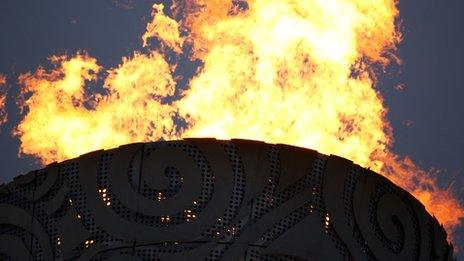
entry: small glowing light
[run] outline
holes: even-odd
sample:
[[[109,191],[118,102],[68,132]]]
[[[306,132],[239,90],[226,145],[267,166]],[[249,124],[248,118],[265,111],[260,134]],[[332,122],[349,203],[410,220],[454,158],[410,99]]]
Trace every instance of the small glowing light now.
[[[85,243],[85,247],[87,248],[92,244],[94,243],[94,240],[92,239],[90,240],[86,240]]]
[[[157,199],[159,201],[166,199],[165,198],[165,197],[162,192],[158,192],[156,200]]]
[[[101,195],[103,201],[107,206],[111,206],[110,199],[107,193],[107,189],[105,188],[103,188],[98,190]]]
[[[163,217],[159,218],[161,219],[161,222],[169,222],[170,220],[170,216],[165,216],[167,217]]]
[[[325,222],[325,227],[328,228],[330,224],[329,220],[330,222],[330,218],[328,214],[328,212],[325,217],[325,221],[324,224]]]

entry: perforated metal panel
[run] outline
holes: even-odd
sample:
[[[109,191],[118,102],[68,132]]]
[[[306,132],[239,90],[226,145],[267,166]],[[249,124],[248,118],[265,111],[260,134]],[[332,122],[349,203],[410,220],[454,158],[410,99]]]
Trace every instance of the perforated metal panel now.
[[[452,246],[447,243],[444,230],[416,199],[381,176],[339,157],[322,155],[314,151],[285,145],[274,145],[244,140],[220,141],[212,139],[190,139],[188,140],[127,145],[113,150],[95,152],[17,177],[12,183],[0,186],[0,260],[274,260],[452,260]]]

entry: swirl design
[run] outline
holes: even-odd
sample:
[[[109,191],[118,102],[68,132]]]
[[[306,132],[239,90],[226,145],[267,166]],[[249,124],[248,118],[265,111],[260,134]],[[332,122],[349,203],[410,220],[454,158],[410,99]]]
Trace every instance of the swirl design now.
[[[223,260],[309,260],[313,259],[334,260],[430,260],[447,260],[452,258],[452,248],[446,241],[446,233],[413,197],[377,174],[365,170],[342,158],[322,155],[314,151],[280,144],[274,145],[245,140],[218,141],[213,139],[189,139],[181,141],[132,144],[106,151],[96,151],[65,162],[52,164],[46,168],[15,179],[12,183],[0,187],[0,260],[51,260],[56,259],[111,260],[195,260],[200,259]]]

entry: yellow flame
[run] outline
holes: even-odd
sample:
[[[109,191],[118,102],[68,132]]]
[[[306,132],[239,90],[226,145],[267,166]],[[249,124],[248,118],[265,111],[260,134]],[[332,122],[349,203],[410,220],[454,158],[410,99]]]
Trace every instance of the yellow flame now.
[[[372,151],[385,148],[390,139],[385,131],[389,125],[384,119],[385,110],[380,95],[372,88],[373,82],[360,59],[364,57],[370,58],[369,62],[385,62],[384,50],[390,50],[398,38],[393,21],[396,14],[395,6],[386,1],[362,1],[358,3],[343,1],[306,1],[257,0],[249,3],[249,10],[232,18],[222,15],[212,15],[206,10],[205,16],[194,14],[196,20],[193,28],[202,46],[194,49],[208,49],[202,54],[204,65],[200,74],[191,81],[190,87],[178,103],[180,114],[188,120],[190,128],[185,131],[185,136],[212,136],[220,138],[252,138],[274,142],[283,142],[317,149],[324,153],[335,153],[350,158],[359,163],[379,170],[381,162],[369,158]],[[373,7],[379,9],[388,16],[365,12]],[[356,77],[352,77],[353,68],[358,71]],[[218,21],[211,21],[215,16]]]
[[[78,53],[73,57],[55,56],[50,59],[54,67],[49,72],[40,67],[36,72],[21,75],[18,80],[23,86],[23,93],[31,96],[24,101],[24,106],[29,110],[15,131],[21,140],[21,152],[35,156],[45,163],[67,159],[92,150],[114,147],[131,142],[188,137],[245,138],[298,145],[349,158],[361,165],[382,173],[420,199],[429,211],[435,214],[451,234],[464,216],[464,209],[449,190],[439,188],[435,179],[406,159],[396,156],[390,149],[393,142],[390,125],[385,116],[387,111],[380,94],[375,88],[374,66],[386,67],[391,61],[400,62],[395,55],[397,43],[402,39],[395,22],[399,14],[395,0],[233,0],[174,1],[171,10],[179,22],[163,13],[164,5],[158,4],[153,5],[152,20],[141,40],[146,48],[151,37],[162,43],[158,51],[150,50],[148,54],[136,52],[130,57],[125,57],[117,68],[109,69],[104,80],[104,92],[97,92],[88,87],[87,83],[96,81],[100,68],[95,59],[84,53]],[[168,63],[166,57],[173,54],[201,60],[202,66],[179,96],[175,92],[176,82],[173,75],[176,66]],[[186,122],[186,127],[180,128],[176,116]]]
[[[0,126],[6,123],[8,118],[8,115],[6,111],[6,101],[7,91],[7,87],[6,82],[7,84],[6,76],[2,74],[0,74]]]
[[[146,31],[142,37],[143,47],[148,47],[148,38],[158,38],[161,40],[171,48],[177,53],[181,53],[182,52],[181,48],[183,44],[184,40],[180,35],[179,26],[177,22],[171,18],[167,17],[163,12],[164,6],[163,4],[153,4],[152,18],[153,17],[152,21],[147,24]]]
[[[75,57],[55,56],[51,59],[55,69],[48,73],[41,67],[34,74],[29,73],[19,76],[19,82],[24,86],[23,93],[32,94],[23,104],[30,110],[18,127],[15,134],[21,137],[21,153],[35,155],[44,163],[64,160],[96,149],[109,148],[138,140],[151,140],[171,137],[173,133],[167,132],[161,128],[160,122],[166,126],[174,126],[171,117],[174,108],[161,102],[158,98],[174,94],[174,81],[171,76],[170,67],[158,53],[153,52],[148,55],[141,54],[136,52],[131,58],[124,58],[121,65],[117,68],[109,70],[104,84],[105,94],[87,93],[85,87],[86,82],[95,81],[100,70],[96,60],[83,53],[78,53]]]

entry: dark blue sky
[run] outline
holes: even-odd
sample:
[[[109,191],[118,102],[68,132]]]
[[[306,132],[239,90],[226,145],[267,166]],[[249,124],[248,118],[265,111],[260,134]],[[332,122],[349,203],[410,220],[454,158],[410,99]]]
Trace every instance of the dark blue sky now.
[[[381,92],[389,109],[389,118],[393,126],[395,139],[394,151],[401,155],[408,155],[420,166],[425,169],[433,167],[441,170],[440,181],[443,185],[448,185],[452,182],[460,199],[464,203],[464,109],[464,0],[432,0],[410,1],[402,0],[399,5],[403,23],[404,39],[399,48],[399,55],[403,61],[403,65],[381,76],[378,88]],[[140,46],[140,37],[150,16],[152,1],[138,1],[129,8],[125,4],[129,1],[55,0],[1,0],[0,5],[0,72],[7,75],[10,88],[8,106],[10,121],[0,129],[0,181],[7,182],[18,174],[38,167],[31,158],[17,158],[19,140],[11,137],[12,128],[18,121],[18,110],[14,104],[18,89],[15,80],[20,73],[35,70],[39,64],[47,64],[46,58],[53,54],[74,53],[78,50],[86,50],[92,56],[96,57],[100,65],[110,67],[119,64],[121,57],[129,55]],[[464,229],[460,228],[456,236],[456,245],[464,245]],[[405,89],[401,91],[394,89],[399,84],[404,84]]]

